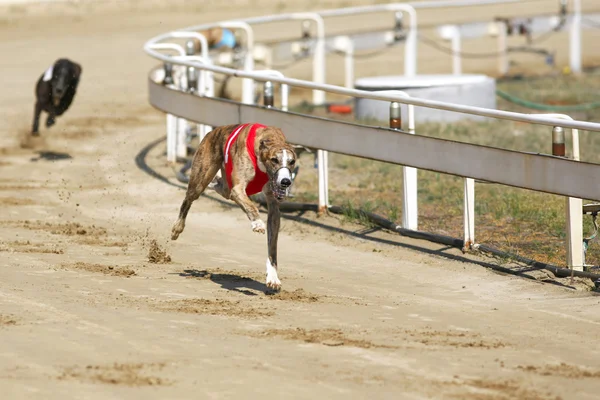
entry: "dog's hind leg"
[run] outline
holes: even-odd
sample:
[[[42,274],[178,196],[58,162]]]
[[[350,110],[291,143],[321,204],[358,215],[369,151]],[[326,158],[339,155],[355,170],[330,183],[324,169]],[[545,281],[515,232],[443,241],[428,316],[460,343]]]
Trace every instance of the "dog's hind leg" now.
[[[281,283],[278,277],[277,262],[277,250],[278,236],[280,225],[280,214],[279,205],[276,199],[270,193],[266,195],[268,210],[267,232],[268,244],[268,257],[266,263],[266,284],[269,289],[278,290],[281,288]]]
[[[179,218],[173,226],[172,231],[171,239],[175,241],[185,228],[185,221],[190,208],[193,202],[198,199],[215,176],[220,166],[208,157],[202,155],[202,153],[199,149],[194,158],[186,195],[180,208]]]
[[[213,190],[220,195],[226,199],[230,199],[231,195],[231,191],[225,179],[226,173],[225,168],[221,168],[221,177],[215,177],[213,181],[209,184],[208,188]]]

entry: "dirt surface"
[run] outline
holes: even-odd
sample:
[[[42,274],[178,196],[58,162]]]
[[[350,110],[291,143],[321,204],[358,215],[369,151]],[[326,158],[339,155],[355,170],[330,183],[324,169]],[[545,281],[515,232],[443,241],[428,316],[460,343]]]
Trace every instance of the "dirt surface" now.
[[[491,264],[430,243],[407,239],[355,225],[338,218],[291,214],[283,220],[279,248],[283,292],[265,295],[264,274],[266,237],[254,234],[241,210],[209,194],[194,204],[184,233],[176,243],[167,239],[184,193],[172,179],[172,170],[164,162],[164,116],[147,105],[146,73],[155,63],[140,50],[143,42],[154,34],[204,21],[230,19],[243,14],[240,10],[186,12],[181,9],[86,13],[73,17],[29,15],[18,7],[0,29],[0,47],[4,77],[0,108],[0,391],[5,399],[69,399],[312,398],[327,399],[370,398],[535,399],[596,399],[600,390],[600,297],[572,289],[570,280],[545,279],[551,283],[498,273]],[[41,73],[59,56],[69,56],[83,64],[82,82],[73,107],[37,140],[27,139],[33,108],[33,85]],[[278,11],[275,6],[251,11],[255,14]]]

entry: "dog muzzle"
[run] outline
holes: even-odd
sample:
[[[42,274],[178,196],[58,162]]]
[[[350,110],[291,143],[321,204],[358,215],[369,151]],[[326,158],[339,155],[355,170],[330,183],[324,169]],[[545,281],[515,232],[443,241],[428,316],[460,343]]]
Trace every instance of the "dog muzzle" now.
[[[290,169],[286,167],[284,167],[277,170],[274,175],[273,179],[271,181],[271,189],[275,198],[280,201],[288,196],[289,190],[292,184],[292,177]]]

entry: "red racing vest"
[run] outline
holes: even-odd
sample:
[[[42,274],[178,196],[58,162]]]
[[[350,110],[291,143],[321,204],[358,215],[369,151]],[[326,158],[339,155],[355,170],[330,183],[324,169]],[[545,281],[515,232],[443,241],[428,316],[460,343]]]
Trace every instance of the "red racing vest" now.
[[[269,182],[269,176],[258,168],[257,157],[255,151],[255,144],[256,130],[266,126],[259,124],[252,124],[246,140],[246,149],[254,168],[255,174],[253,179],[248,184],[246,188],[246,194],[249,196],[261,192],[265,184]],[[232,157],[230,155],[230,150],[242,130],[250,124],[242,124],[235,128],[230,135],[227,141],[224,153],[226,176],[227,182],[230,189],[232,188],[232,174],[234,166]]]

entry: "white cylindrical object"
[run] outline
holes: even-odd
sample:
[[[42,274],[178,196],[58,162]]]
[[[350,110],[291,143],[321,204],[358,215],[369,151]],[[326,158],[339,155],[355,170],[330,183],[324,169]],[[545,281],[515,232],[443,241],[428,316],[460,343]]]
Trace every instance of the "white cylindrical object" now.
[[[583,242],[583,203],[582,199],[569,197],[566,200],[566,209],[565,213],[566,219],[567,255],[566,263],[568,267],[577,270],[583,270],[584,257]],[[579,138],[579,133],[578,129],[572,129],[572,155],[574,160],[579,161],[580,157]],[[573,118],[565,114],[534,114],[555,118],[567,120],[573,120]]]
[[[402,224],[403,228],[418,231],[418,182],[417,169],[413,167],[409,167],[403,166],[403,172],[404,184],[403,191]],[[415,125],[414,106],[408,104],[407,108],[408,114],[407,120],[408,126],[408,133],[415,134]]]
[[[452,36],[453,68],[453,75],[461,75],[462,73],[461,47],[461,37],[460,30],[456,25]]]
[[[176,163],[176,151],[177,129],[177,117],[171,114],[167,114],[166,118],[167,132],[167,161],[171,163]]]
[[[313,58],[313,82],[319,84],[325,84],[326,74],[325,53],[326,49],[325,44],[325,28],[323,19],[320,15],[311,13],[311,14],[308,18],[315,21],[317,30],[317,38]],[[313,105],[321,105],[325,103],[325,92],[321,90],[313,90]]]
[[[406,10],[409,15],[410,25],[405,44],[404,65],[404,75],[409,76],[415,76],[417,72],[417,17],[416,13],[414,9],[408,9]]]
[[[326,180],[324,172],[324,159],[323,150],[317,150],[318,174],[318,185],[319,191],[318,206],[319,212],[323,211],[327,208],[326,191],[325,184],[326,186]]]
[[[508,74],[509,69],[509,65],[507,47],[507,37],[506,26],[504,22],[500,21],[497,22],[498,26],[498,34],[497,39],[499,56],[498,57],[498,63],[499,72],[500,76],[504,76]]]
[[[580,0],[573,0],[573,7],[574,5],[573,15],[571,19],[571,25],[569,33],[570,45],[569,53],[570,55],[570,68],[572,73],[581,73],[582,69],[581,54],[581,4]]]
[[[175,151],[176,157],[180,157],[182,158],[187,156],[187,146],[186,142],[187,128],[188,124],[186,120],[182,118],[177,118],[176,126],[177,126],[176,130],[175,143]]]
[[[289,88],[287,84],[281,84],[281,89],[280,87],[281,93],[281,110],[284,111],[288,111],[289,99]]]
[[[347,43],[345,58],[345,87],[350,88],[354,88],[354,45],[352,39],[348,37],[346,45]]]
[[[330,206],[328,192],[328,153],[327,151],[323,151],[323,166],[324,188],[324,201],[326,206],[328,207]]]
[[[470,250],[475,243],[475,181],[471,178],[464,178],[464,208],[463,212],[464,220],[464,233],[463,250]]]
[[[569,197],[566,200],[567,239],[567,263],[568,267],[579,271],[583,271],[583,264],[584,260],[583,251],[583,203],[582,199]]]

